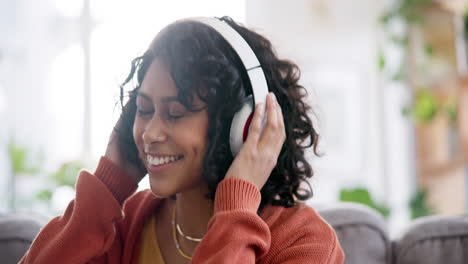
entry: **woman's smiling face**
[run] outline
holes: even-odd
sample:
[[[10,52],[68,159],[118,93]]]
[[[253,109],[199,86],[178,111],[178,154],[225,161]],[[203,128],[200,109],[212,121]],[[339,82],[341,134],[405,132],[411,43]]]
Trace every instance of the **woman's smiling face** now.
[[[148,170],[151,190],[156,196],[166,197],[198,187],[203,183],[202,177],[203,163],[208,141],[208,115],[203,102],[194,94],[194,102],[195,109],[204,109],[197,112],[190,112],[177,100],[178,90],[167,67],[160,59],[156,58],[151,64],[146,73],[136,98],[137,111],[133,128],[133,135],[140,157]]]

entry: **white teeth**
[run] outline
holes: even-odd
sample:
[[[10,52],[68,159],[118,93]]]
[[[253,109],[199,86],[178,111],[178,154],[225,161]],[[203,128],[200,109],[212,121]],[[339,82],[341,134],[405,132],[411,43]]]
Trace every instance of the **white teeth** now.
[[[154,157],[150,155],[147,155],[147,162],[151,165],[157,166],[159,165],[166,164],[172,162],[173,162],[179,159],[178,156],[172,156],[158,157]]]

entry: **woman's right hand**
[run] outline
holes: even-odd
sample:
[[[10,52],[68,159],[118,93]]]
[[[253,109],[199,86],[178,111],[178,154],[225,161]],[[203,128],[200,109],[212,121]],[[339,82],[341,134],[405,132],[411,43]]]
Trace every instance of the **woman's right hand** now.
[[[126,174],[131,176],[138,184],[147,173],[146,169],[138,154],[138,151],[134,142],[132,128],[135,115],[134,115],[136,106],[130,100],[123,108],[122,113],[113,130],[110,136],[105,154],[105,157],[123,170]]]

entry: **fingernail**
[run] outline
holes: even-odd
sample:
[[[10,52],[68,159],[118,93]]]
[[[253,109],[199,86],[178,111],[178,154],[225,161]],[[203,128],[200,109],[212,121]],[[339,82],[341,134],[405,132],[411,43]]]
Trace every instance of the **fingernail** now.
[[[276,98],[275,97],[274,93],[272,92],[270,92],[269,95],[271,98],[272,99]]]

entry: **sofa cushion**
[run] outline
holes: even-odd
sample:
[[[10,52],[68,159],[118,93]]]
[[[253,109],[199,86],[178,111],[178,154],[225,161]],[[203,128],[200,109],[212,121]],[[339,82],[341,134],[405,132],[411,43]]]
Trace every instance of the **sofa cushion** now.
[[[338,238],[345,253],[346,264],[359,264],[366,263],[379,264],[390,263],[391,257],[391,244],[387,235],[386,226],[385,222],[382,216],[372,209],[366,206],[354,203],[341,203],[326,207],[321,207],[317,210],[323,218],[333,227],[337,234]]]
[[[30,246],[33,240],[38,233],[41,227],[46,224],[46,219],[40,216],[20,214],[4,214],[0,216],[0,256],[2,256],[1,263],[9,264],[12,263],[16,264],[26,252]]]
[[[395,241],[395,263],[404,264],[417,264],[421,263],[428,264],[444,263],[457,264],[468,263],[468,216],[451,217],[445,216],[432,216],[419,219],[412,222],[408,229],[401,238]]]

